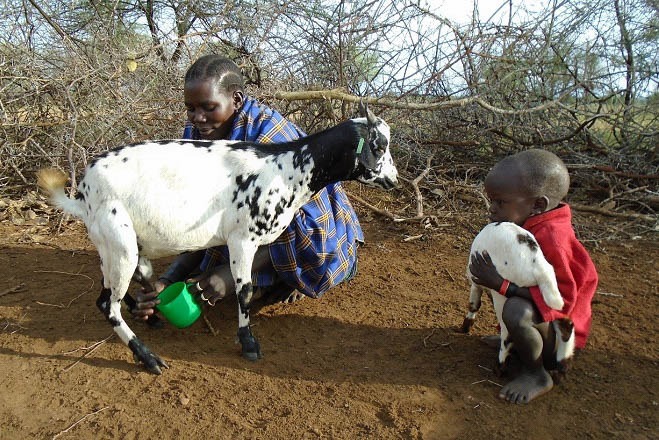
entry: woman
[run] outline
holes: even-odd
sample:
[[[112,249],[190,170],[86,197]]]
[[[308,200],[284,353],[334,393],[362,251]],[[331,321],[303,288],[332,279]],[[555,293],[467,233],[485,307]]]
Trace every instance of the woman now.
[[[340,183],[325,187],[300,209],[289,226],[274,243],[259,248],[254,259],[252,274],[256,297],[266,297],[268,302],[291,301],[297,298],[295,290],[309,297],[318,298],[330,288],[355,276],[358,244],[363,241],[363,234],[356,215]],[[183,138],[202,140],[239,140],[266,143],[278,143],[290,141],[303,137],[304,133],[278,113],[245,94],[243,76],[237,65],[230,60],[216,55],[207,55],[197,60],[187,71],[184,84],[184,97],[188,119]],[[155,313],[154,307],[159,303],[157,296],[168,284],[183,280],[195,283],[202,299],[212,305],[229,294],[236,293],[228,262],[228,252],[226,246],[180,255],[156,282],[154,292],[141,292],[137,297],[137,303],[132,312],[136,318],[145,320]],[[189,278],[196,270],[199,275]]]

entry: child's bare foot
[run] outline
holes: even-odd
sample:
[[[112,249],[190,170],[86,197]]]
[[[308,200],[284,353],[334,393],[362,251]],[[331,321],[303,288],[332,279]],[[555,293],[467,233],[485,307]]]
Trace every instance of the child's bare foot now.
[[[550,374],[543,368],[535,370],[527,370],[522,372],[517,378],[505,385],[499,393],[499,397],[506,400],[511,403],[524,404],[550,391],[553,387],[553,381]]]

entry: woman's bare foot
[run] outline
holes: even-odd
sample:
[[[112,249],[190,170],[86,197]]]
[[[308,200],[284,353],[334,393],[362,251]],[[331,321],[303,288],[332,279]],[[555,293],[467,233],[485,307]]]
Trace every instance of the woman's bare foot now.
[[[291,303],[296,302],[304,298],[305,296],[304,294],[296,290],[292,291],[289,296],[282,300],[280,301],[283,303]]]
[[[503,387],[499,394],[500,398],[512,403],[520,404],[524,404],[550,391],[553,387],[553,381],[550,374],[542,367],[535,370],[528,370],[524,371],[516,378]]]
[[[279,279],[273,285],[265,287],[260,287],[256,289],[258,292],[257,297],[263,301],[264,305],[270,305],[280,303],[292,303],[298,301],[304,297],[305,295],[291,287]]]

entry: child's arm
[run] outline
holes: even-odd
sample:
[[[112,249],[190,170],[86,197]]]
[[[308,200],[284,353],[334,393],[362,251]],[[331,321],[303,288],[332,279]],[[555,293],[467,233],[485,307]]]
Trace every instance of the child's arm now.
[[[499,291],[505,279],[500,275],[487,252],[486,251],[481,254],[477,252],[472,256],[471,262],[469,267],[472,275],[472,281],[480,285],[496,291]],[[528,300],[533,301],[532,295],[529,288],[517,286],[511,283],[506,292],[506,297],[516,296],[524,298]]]

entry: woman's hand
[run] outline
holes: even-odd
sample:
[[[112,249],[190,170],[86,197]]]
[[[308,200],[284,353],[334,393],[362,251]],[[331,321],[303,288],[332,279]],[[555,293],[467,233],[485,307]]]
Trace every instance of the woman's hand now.
[[[504,280],[499,274],[488,253],[485,251],[481,254],[477,252],[471,257],[469,268],[472,275],[472,281],[477,284],[498,291],[500,288]]]
[[[191,288],[191,292],[198,294],[203,301],[207,301],[209,305],[214,306],[216,302],[231,294],[235,294],[235,286],[229,265],[221,265],[208,270],[200,275],[186,280],[187,283],[195,283]]]
[[[136,307],[131,312],[134,318],[140,320],[146,320],[155,313],[155,306],[161,302],[157,297],[170,283],[162,278],[153,283],[155,291],[147,292],[143,288],[136,296]]]

